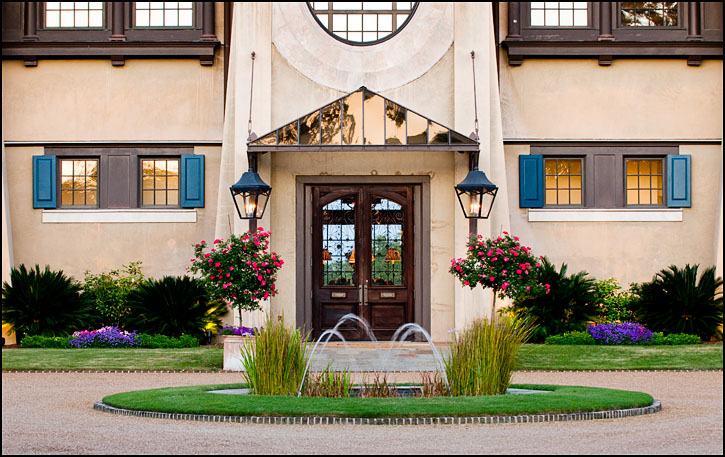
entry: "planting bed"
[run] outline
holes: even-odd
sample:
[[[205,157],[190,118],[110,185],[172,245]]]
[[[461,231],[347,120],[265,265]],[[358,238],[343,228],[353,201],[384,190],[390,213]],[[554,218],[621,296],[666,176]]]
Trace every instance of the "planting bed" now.
[[[121,393],[108,396],[94,406],[96,409],[119,414],[202,421],[269,423],[352,423],[358,424],[475,423],[536,422],[563,420],[578,420],[620,417],[653,413],[660,410],[660,404],[649,395],[641,392],[574,386],[546,385],[513,385],[514,388],[548,391],[540,394],[463,397],[408,398],[333,398],[281,396],[221,395],[209,393],[213,390],[242,389],[246,384],[226,384],[156,389]]]

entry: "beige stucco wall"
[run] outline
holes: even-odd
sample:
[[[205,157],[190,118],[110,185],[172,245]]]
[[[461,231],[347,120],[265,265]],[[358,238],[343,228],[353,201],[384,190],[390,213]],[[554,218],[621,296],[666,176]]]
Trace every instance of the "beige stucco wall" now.
[[[610,67],[599,66],[597,59],[525,59],[521,66],[509,66],[504,50],[501,56],[501,102],[503,117],[504,140],[517,142],[582,140],[587,141],[704,141],[721,142],[723,117],[722,60],[705,60],[700,67],[688,67],[684,59],[615,59]],[[680,154],[692,154],[692,208],[682,209],[682,222],[528,222],[528,210],[518,208],[518,155],[529,153],[529,145],[508,144],[506,148],[507,178],[510,191],[508,201],[511,210],[512,230],[539,253],[549,256],[557,264],[568,263],[570,272],[585,270],[599,279],[616,277],[622,285],[649,280],[659,270],[673,264],[699,263],[704,267],[717,263],[718,233],[722,212],[719,193],[714,190],[722,178],[721,145],[681,145]]]
[[[286,261],[278,276],[279,294],[271,300],[271,313],[292,317],[296,315],[296,248],[297,244],[295,211],[296,203],[296,177],[326,175],[367,176],[430,175],[431,212],[431,334],[435,341],[445,341],[448,337],[448,330],[454,327],[454,279],[447,271],[450,259],[454,257],[454,226],[451,222],[459,211],[453,190],[457,154],[453,152],[409,152],[405,153],[345,152],[274,152],[265,156],[273,190],[268,210],[269,218],[266,222],[272,230],[272,247]],[[314,83],[302,75],[273,47],[271,98],[272,125],[280,126],[338,98],[344,93]],[[381,94],[413,109],[446,125],[453,125],[453,64],[452,49],[422,77],[402,86]],[[425,99],[415,96],[422,93],[432,94]]]
[[[599,66],[597,59],[525,59],[521,66],[508,66],[505,51],[501,54],[501,101],[505,140],[574,139],[597,140],[686,140],[721,139],[723,119],[723,60],[705,60],[700,67],[688,67],[684,59],[615,59],[611,67]]]
[[[671,265],[700,264],[702,269],[712,266],[715,256],[713,244],[718,226],[720,199],[714,183],[718,182],[722,161],[720,145],[689,145],[680,147],[680,154],[692,154],[692,208],[682,208],[682,222],[528,222],[528,209],[518,207],[518,164],[518,156],[530,153],[528,145],[507,145],[506,149],[507,173],[511,191],[508,203],[511,209],[512,229],[537,255],[545,255],[558,266],[563,262],[567,264],[569,274],[584,270],[597,279],[616,278],[625,288],[632,282],[649,281],[658,271]]]
[[[81,280],[86,269],[96,272],[118,268],[135,260],[143,260],[143,271],[147,276],[182,275],[193,253],[192,244],[202,239],[213,239],[217,197],[216,180],[219,174],[223,112],[223,62],[218,51],[215,66],[200,66],[198,59],[127,59],[123,67],[113,67],[109,60],[40,60],[38,67],[24,68],[22,61],[4,60],[2,64],[2,108],[8,194],[6,202],[10,209],[14,264],[47,264]],[[205,154],[206,207],[196,209],[196,223],[42,223],[43,210],[32,208],[32,156],[44,154],[42,143],[96,143],[101,142],[127,146],[134,143],[184,143],[194,146],[195,154]]]
[[[207,186],[205,198],[206,208],[196,208],[197,223],[42,223],[43,209],[33,209],[32,192],[32,155],[43,155],[43,147],[6,147],[7,181],[11,196],[9,200],[15,265],[49,265],[53,269],[59,269],[79,280],[83,278],[83,272],[88,269],[95,273],[119,268],[123,265],[140,259],[143,263],[143,272],[148,277],[160,277],[164,275],[183,275],[193,256],[192,243],[202,240],[212,241],[217,198],[215,186]],[[220,151],[218,147],[196,147],[194,153],[205,155],[207,181],[218,173]]]
[[[2,111],[5,142],[73,141],[77,142],[90,141],[216,141],[221,141],[223,114],[223,62],[208,67],[202,66],[195,59],[128,59],[123,67],[113,67],[109,60],[41,60],[37,67],[25,67],[21,60],[2,60]]]

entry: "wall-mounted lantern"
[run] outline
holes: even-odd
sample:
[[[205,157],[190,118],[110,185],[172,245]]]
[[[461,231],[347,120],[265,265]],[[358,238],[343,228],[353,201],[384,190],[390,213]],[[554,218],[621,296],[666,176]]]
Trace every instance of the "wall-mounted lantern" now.
[[[241,219],[256,220],[261,219],[266,208],[272,188],[264,182],[256,171],[256,154],[250,154],[250,166],[248,171],[243,174],[239,181],[230,187],[230,189],[238,214]]]
[[[466,218],[473,219],[488,219],[498,190],[498,187],[487,178],[484,172],[480,171],[478,167],[477,153],[476,152],[472,168],[468,173],[464,180],[454,187],[456,192],[462,209]]]

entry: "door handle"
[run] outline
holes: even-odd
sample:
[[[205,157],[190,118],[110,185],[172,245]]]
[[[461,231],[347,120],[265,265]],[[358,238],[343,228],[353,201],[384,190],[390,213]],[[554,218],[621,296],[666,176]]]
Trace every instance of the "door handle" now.
[[[358,288],[358,292],[359,310],[361,310],[362,309],[364,301],[364,298],[363,285],[360,285]]]
[[[363,285],[363,300],[365,305],[368,305],[368,287],[367,285]]]

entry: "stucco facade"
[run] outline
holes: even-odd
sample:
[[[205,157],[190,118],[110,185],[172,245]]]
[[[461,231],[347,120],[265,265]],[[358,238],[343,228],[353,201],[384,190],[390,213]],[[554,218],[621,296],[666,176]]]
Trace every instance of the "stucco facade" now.
[[[671,264],[716,265],[722,275],[722,40],[719,58],[705,58],[696,67],[683,58],[626,57],[602,66],[595,57],[525,58],[523,64],[509,63],[510,17],[508,4],[421,2],[406,26],[392,38],[371,46],[352,46],[335,39],[318,25],[305,3],[240,2],[232,8],[217,2],[215,20],[217,43],[212,66],[193,58],[127,58],[123,66],[112,66],[107,59],[40,58],[37,67],[3,54],[3,280],[11,265],[47,264],[80,279],[86,269],[99,272],[141,259],[146,276],[181,275],[193,254],[193,243],[248,230],[248,222],[238,219],[228,189],[247,168],[249,116],[253,132],[259,137],[363,87],[466,136],[477,128],[480,141],[479,167],[500,188],[490,218],[477,222],[478,233],[491,237],[507,229],[555,263],[567,262],[571,271],[585,270],[598,279],[615,278],[623,285],[650,279],[655,272]],[[314,183],[414,183],[422,201],[416,210],[416,247],[424,250],[415,274],[416,320],[438,341],[448,340],[448,331],[486,314],[491,294],[462,288],[448,272],[451,259],[463,256],[470,227],[459,206],[453,189],[469,172],[469,156],[452,146],[446,150],[287,150],[282,148],[259,156],[258,173],[273,189],[268,209],[257,225],[272,230],[272,247],[286,262],[278,277],[278,295],[264,304],[265,311],[283,315],[300,325],[312,324],[306,274],[310,260],[306,246],[306,189]],[[180,147],[205,157],[204,207],[189,209],[85,209],[83,214],[62,209],[33,209],[32,158],[62,147]],[[611,208],[521,208],[519,202],[519,157],[566,147],[624,147],[624,155],[641,147],[664,147],[691,158],[691,207]],[[260,322],[261,312],[245,316],[245,323]]]

